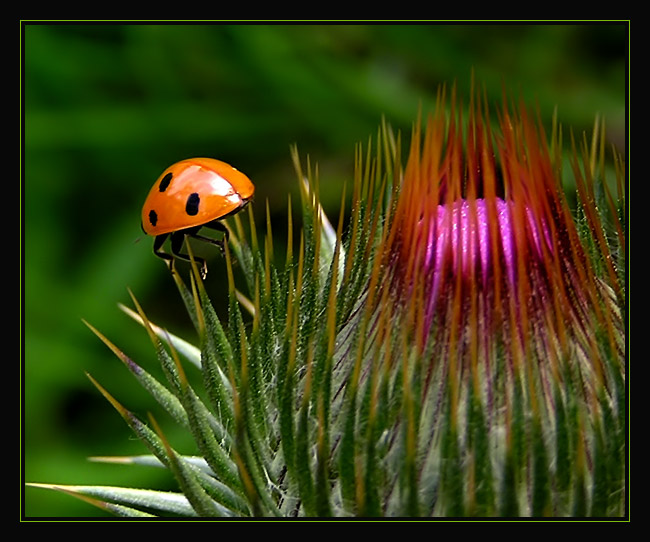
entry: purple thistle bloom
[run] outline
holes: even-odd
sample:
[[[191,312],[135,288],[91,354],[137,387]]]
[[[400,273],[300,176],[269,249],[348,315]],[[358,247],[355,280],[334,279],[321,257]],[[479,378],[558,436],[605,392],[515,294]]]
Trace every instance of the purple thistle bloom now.
[[[406,316],[405,327],[420,336],[419,350],[429,352],[432,369],[442,364],[458,387],[470,367],[487,375],[478,385],[487,398],[493,395],[490,383],[503,376],[496,373],[495,351],[505,354],[512,384],[520,378],[522,371],[535,370],[541,384],[541,401],[552,404],[552,382],[558,379],[565,363],[587,375],[593,384],[584,388],[588,396],[608,379],[603,353],[594,345],[593,333],[609,333],[611,352],[621,352],[620,319],[602,307],[620,288],[615,271],[608,274],[609,284],[600,279],[582,242],[558,177],[557,156],[552,157],[542,128],[531,120],[523,106],[515,115],[504,109],[500,114],[500,131],[493,131],[482,108],[472,103],[465,135],[454,103],[448,117],[439,106],[422,133],[419,124],[415,127],[409,156],[395,202],[395,210],[382,249],[393,298]],[[585,197],[581,203],[588,217],[594,210],[593,201]],[[586,183],[575,169],[579,193]],[[610,267],[614,260],[605,253],[603,260]]]

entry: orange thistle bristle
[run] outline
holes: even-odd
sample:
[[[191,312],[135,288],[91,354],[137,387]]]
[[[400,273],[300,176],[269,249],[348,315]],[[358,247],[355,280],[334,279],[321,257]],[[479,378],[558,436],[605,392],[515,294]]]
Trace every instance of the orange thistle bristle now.
[[[387,238],[382,248],[385,266],[392,271],[389,282],[412,330],[424,334],[416,341],[421,351],[433,347],[432,363],[447,361],[452,394],[459,374],[471,369],[477,387],[480,362],[489,378],[495,377],[492,359],[496,348],[503,348],[514,379],[518,379],[525,370],[545,389],[551,379],[559,379],[558,364],[567,357],[568,349],[578,347],[583,351],[588,370],[602,383],[602,362],[588,330],[594,317],[607,329],[612,327],[598,306],[603,294],[577,233],[540,124],[532,120],[523,105],[511,112],[505,105],[500,113],[497,131],[492,128],[486,106],[472,99],[466,123],[452,93],[450,115],[444,113],[445,91],[439,92],[437,108],[427,120],[424,135],[419,121],[414,128],[410,152]]]

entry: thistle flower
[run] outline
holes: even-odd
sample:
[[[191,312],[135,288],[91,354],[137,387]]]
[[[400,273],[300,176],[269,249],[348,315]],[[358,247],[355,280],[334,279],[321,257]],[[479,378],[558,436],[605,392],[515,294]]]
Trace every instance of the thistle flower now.
[[[608,242],[594,197],[594,157],[583,143],[584,172],[579,166],[574,142],[572,167],[581,203],[582,226],[572,218],[559,178],[560,149],[556,129],[549,151],[541,124],[533,122],[523,104],[511,113],[506,106],[501,111],[498,134],[488,125],[487,106],[471,102],[466,127],[453,97],[450,116],[443,112],[444,93],[435,114],[428,119],[424,138],[419,125],[415,127],[410,153],[392,217],[379,250],[386,268],[386,289],[395,302],[388,310],[383,300],[375,305],[379,319],[384,311],[399,315],[403,344],[417,348],[418,361],[409,378],[418,381],[418,404],[433,409],[427,430],[432,440],[449,430],[451,450],[436,450],[436,461],[450,461],[459,470],[458,455],[468,460],[464,472],[451,472],[442,479],[442,512],[553,515],[583,508],[579,495],[559,497],[581,473],[575,467],[603,451],[594,449],[616,432],[607,449],[613,453],[612,474],[621,484],[624,399],[623,329],[618,307],[624,300],[620,273],[625,237],[608,185],[601,185],[618,237]],[[605,506],[597,513],[622,512],[621,500],[614,506],[610,500],[622,487],[591,488],[610,495],[592,494],[592,507]],[[509,476],[525,478],[526,498],[518,493]],[[619,416],[619,426],[604,428],[603,416]],[[586,244],[601,250],[599,257],[587,253]],[[492,493],[500,491],[501,502],[491,500]],[[603,144],[596,130],[593,145]],[[490,488],[493,477],[503,478]]]
[[[196,449],[184,454],[175,450],[153,418],[148,426],[93,380],[150,451],[150,455],[100,460],[167,467],[179,483],[179,493],[100,486],[52,486],[122,515],[173,514],[205,516],[621,516],[625,514],[625,338],[621,314],[625,304],[625,224],[622,159],[614,152],[614,190],[605,177],[604,125],[597,121],[591,142],[571,140],[571,170],[577,189],[578,208],[571,210],[561,183],[562,145],[560,128],[554,123],[549,144],[541,125],[524,106],[502,106],[494,128],[485,101],[472,96],[466,121],[453,93],[447,114],[445,90],[440,90],[434,114],[415,124],[406,165],[402,167],[399,138],[383,122],[374,145],[356,148],[350,219],[344,235],[345,191],[335,229],[318,203],[318,170],[302,163],[295,148],[292,153],[301,188],[302,228],[294,243],[294,223],[289,200],[287,251],[282,268],[276,265],[270,216],[262,244],[250,208],[248,225],[239,215],[231,219],[230,244],[225,250],[230,299],[227,317],[220,320],[209,301],[196,265],[192,265],[189,288],[178,269],[171,272],[198,333],[197,347],[152,324],[134,297],[135,311],[123,308],[146,328],[168,381],[161,383],[90,325],[150,394],[195,438]],[[195,392],[191,370],[181,358],[197,367],[205,394]],[[234,255],[244,275],[237,285],[231,262]]]

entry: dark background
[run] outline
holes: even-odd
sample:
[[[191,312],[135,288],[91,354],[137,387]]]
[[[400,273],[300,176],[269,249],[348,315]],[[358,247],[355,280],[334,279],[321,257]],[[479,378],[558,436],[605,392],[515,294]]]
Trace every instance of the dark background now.
[[[455,82],[467,103],[472,69],[492,100],[499,103],[503,86],[532,105],[537,101],[543,118],[549,120],[555,107],[564,126],[571,126],[578,134],[591,128],[596,112],[606,116],[609,140],[625,151],[626,58],[629,35],[625,24],[190,24],[23,24],[21,81],[23,174],[21,181],[22,335],[24,356],[22,445],[24,481],[174,488],[162,470],[91,463],[87,456],[146,453],[118,415],[87,380],[84,370],[92,374],[127,407],[144,417],[152,410],[179,451],[193,453],[191,446],[115,358],[80,321],[86,318],[140,364],[158,375],[154,353],[145,332],[117,308],[117,302],[130,304],[127,289],[131,288],[153,320],[192,341],[195,337],[165,266],[151,254],[151,239],[143,236],[139,223],[140,208],[153,182],[167,166],[185,157],[200,156],[218,157],[245,172],[257,186],[254,211],[260,226],[268,199],[279,239],[286,220],[287,193],[297,202],[298,192],[288,147],[296,142],[302,155],[319,164],[323,205],[335,219],[342,183],[352,179],[354,145],[375,135],[382,116],[407,136],[420,104],[430,110],[438,84]],[[100,515],[99,511],[68,496],[27,487],[22,510],[26,517]],[[221,256],[208,250],[210,269],[207,284],[218,306],[226,287]]]

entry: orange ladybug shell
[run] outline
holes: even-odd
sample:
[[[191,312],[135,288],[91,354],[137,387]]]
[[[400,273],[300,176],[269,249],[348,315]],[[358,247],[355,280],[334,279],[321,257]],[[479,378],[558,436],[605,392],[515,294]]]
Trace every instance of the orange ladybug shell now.
[[[202,225],[225,216],[242,208],[254,194],[254,186],[248,177],[225,162],[209,158],[194,158],[181,161],[167,168],[158,179],[149,193],[142,210],[142,227],[147,234],[155,236]]]

